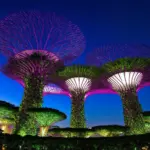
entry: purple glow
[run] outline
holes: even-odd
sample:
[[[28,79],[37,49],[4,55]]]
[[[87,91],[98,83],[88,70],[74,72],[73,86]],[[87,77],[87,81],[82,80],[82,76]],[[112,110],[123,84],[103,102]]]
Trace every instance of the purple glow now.
[[[51,61],[54,60],[52,61],[56,62],[60,59],[52,53],[44,50],[36,50],[36,53],[38,53],[42,55],[43,57],[44,55],[48,57],[47,58]],[[23,51],[19,53],[17,53],[14,57],[18,59],[24,59],[28,57],[29,56],[30,56],[35,53],[35,50],[27,50]]]
[[[97,89],[90,91],[86,94],[85,99],[89,96],[95,94],[118,94],[118,93],[111,89],[109,89],[105,88],[107,89]]]
[[[142,44],[126,45],[128,44],[112,44],[110,45],[104,45],[98,48],[93,51],[89,52],[86,57],[87,64],[92,65],[98,66],[99,67],[105,64],[106,63],[115,61],[116,59],[129,57],[130,58],[140,57],[143,58],[149,58],[150,56],[150,47],[146,45]],[[150,81],[149,78],[150,72],[147,68],[146,72],[142,70],[143,78],[140,84],[137,88],[137,91],[144,87],[145,86],[149,86]],[[108,90],[112,88],[106,80],[108,79],[101,79],[103,83],[97,87],[103,89],[102,84]],[[136,71],[135,69],[134,71]],[[101,91],[100,92],[101,94]]]
[[[136,44],[132,45],[124,44],[112,44],[108,45],[104,45],[88,53],[86,57],[86,60],[89,65],[101,66],[102,65],[109,62],[114,61],[117,59],[121,58],[130,57],[130,58],[137,57],[146,57],[146,58],[150,56],[150,47],[140,44],[142,45]]]
[[[145,82],[141,83],[137,90],[138,91],[143,88],[147,86],[150,86],[150,82]]]
[[[43,96],[51,94],[59,94],[62,95],[60,94],[70,96],[69,92],[68,92],[64,90],[58,86],[54,84],[50,83],[52,84],[45,85],[43,91]],[[25,86],[23,81],[21,80],[15,80],[18,82],[24,87]]]
[[[65,18],[56,16],[55,13],[44,13],[33,11],[29,11],[25,12],[22,12],[14,14],[11,15],[0,21],[0,53],[6,56],[8,59],[13,56],[23,51],[30,50],[36,51],[37,50],[44,50],[48,51],[52,53],[60,59],[58,60],[63,60],[65,64],[67,64],[71,62],[83,52],[85,48],[85,39],[78,26],[67,20]]]
[[[33,51],[31,50],[26,50],[15,55],[14,57],[10,58],[7,64],[3,66],[2,71],[3,73],[12,78],[18,81],[25,82],[20,80],[23,80],[29,76],[39,77],[43,79],[46,84],[49,77],[49,75],[55,72],[55,71],[63,66],[63,62],[58,59],[55,55],[50,52],[42,50]]]
[[[95,94],[119,94],[117,92],[110,88],[104,88],[106,89],[103,88],[101,89],[97,89],[89,91],[85,96],[85,100],[88,96]],[[146,86],[150,86],[150,82],[146,82],[148,83],[144,83],[140,85],[137,89],[137,92]]]
[[[49,84],[45,86],[43,90],[43,94],[45,95],[52,94],[60,94],[69,96],[69,92],[66,91],[62,89],[58,86],[54,84]]]

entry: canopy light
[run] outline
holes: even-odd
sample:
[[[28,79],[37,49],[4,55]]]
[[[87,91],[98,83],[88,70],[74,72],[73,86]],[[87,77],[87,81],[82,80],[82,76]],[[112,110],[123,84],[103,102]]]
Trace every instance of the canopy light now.
[[[142,73],[138,72],[121,72],[123,73],[119,73],[114,75],[109,78],[108,77],[108,82],[111,83],[112,86],[114,90],[121,91],[125,91],[130,89],[134,87],[137,87],[140,83],[142,79],[143,75]]]
[[[91,79],[90,79],[83,77],[73,77],[75,78],[71,78],[67,80],[66,79],[66,83],[68,87],[68,88],[70,91],[83,90],[85,92],[86,92],[90,89],[91,85]]]
[[[44,50],[25,50],[21,52],[16,54],[15,57],[15,58],[20,59],[24,59],[34,54],[39,54],[39,56],[41,56],[42,59],[42,56],[46,56],[48,58],[46,59],[53,60],[55,62],[57,62],[59,59],[56,55],[48,51]]]

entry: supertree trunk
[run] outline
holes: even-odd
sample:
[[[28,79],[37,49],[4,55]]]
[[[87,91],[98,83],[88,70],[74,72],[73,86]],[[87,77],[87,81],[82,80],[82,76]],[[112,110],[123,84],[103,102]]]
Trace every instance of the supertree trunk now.
[[[25,85],[24,98],[20,106],[19,113],[18,117],[17,117],[15,133],[17,134],[24,135],[36,135],[37,133],[37,129],[35,121],[35,119],[34,115],[28,114],[26,110],[29,108],[38,108],[42,106],[43,98],[42,100],[42,95],[44,86],[43,82],[41,78],[30,76],[32,77],[25,78]]]
[[[141,106],[138,100],[138,98],[136,94],[136,90],[135,89],[131,89],[125,92],[120,92],[120,93],[122,100],[123,105],[124,119],[125,125],[129,127],[130,129],[129,128],[129,133],[126,134],[144,134],[145,132],[145,124],[143,119],[142,110]]]
[[[37,108],[42,106],[43,99],[42,96],[44,86],[42,78],[38,77],[36,77],[30,76],[32,77],[25,78],[25,86],[24,97],[22,103],[20,107],[20,110],[26,110],[27,108],[31,108],[35,107]]]
[[[78,92],[73,91],[75,92],[71,92],[72,103],[71,118],[71,128],[84,128],[86,127],[85,120],[84,105],[84,98],[85,94],[84,92],[76,91]]]
[[[42,126],[40,127],[39,136],[43,137],[48,135],[49,126]]]

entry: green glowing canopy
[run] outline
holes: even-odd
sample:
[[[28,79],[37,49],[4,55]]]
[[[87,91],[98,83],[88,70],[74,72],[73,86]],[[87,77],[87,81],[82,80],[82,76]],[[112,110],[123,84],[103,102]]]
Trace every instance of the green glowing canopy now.
[[[109,62],[105,64],[100,68],[101,72],[106,73],[115,73],[127,71],[133,71],[144,70],[150,63],[150,58],[131,58],[125,57],[127,58],[121,58],[114,61],[113,62]]]
[[[32,108],[28,109],[29,116],[30,114],[33,115],[34,115],[39,126],[50,126],[52,124],[62,120],[66,119],[67,116],[62,112],[59,111],[55,109],[47,108]]]
[[[19,108],[9,103],[4,101],[0,101],[0,118],[13,118],[14,120],[16,113],[17,113]]]
[[[58,72],[58,75],[63,78],[67,78],[80,77],[84,77],[88,78],[92,79],[90,78],[95,78],[99,76],[99,72],[100,73],[98,68],[94,66],[86,66],[78,65],[74,65],[72,66],[66,66],[64,69],[64,70]]]

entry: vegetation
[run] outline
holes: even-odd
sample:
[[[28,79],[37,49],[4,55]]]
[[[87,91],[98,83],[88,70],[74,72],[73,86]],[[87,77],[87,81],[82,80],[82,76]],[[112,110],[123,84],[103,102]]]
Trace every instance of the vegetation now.
[[[78,65],[74,65],[72,66],[68,66],[64,68],[64,70],[58,72],[59,77],[61,77],[65,79],[67,79],[75,77],[84,77],[89,78],[91,79],[99,76],[99,69],[97,67],[93,66],[86,66]]]
[[[58,72],[58,76],[63,80],[65,80],[71,95],[72,102],[71,119],[71,128],[82,128],[86,127],[84,109],[84,100],[85,94],[91,87],[91,81],[93,78],[97,78],[99,75],[99,69],[93,66],[86,66],[78,65],[74,65],[72,66],[68,66],[64,68],[64,70]],[[68,81],[69,80],[71,81]],[[71,85],[68,85],[69,84]]]
[[[52,124],[62,120],[66,119],[67,116],[63,113],[55,109],[47,108],[32,108],[28,109],[28,112],[30,116],[34,116],[35,119],[37,123],[37,126],[40,127],[40,131],[39,135],[42,136],[47,136],[47,133],[49,128]]]
[[[42,150],[76,150],[74,149],[81,150],[145,150],[147,147],[147,150],[150,146],[150,134],[140,135],[128,136],[116,137],[112,137],[88,138],[62,138],[44,137],[40,138],[40,137],[33,136],[29,136],[21,137],[17,135],[10,135],[4,134],[6,135],[1,134],[0,137],[0,143],[1,147],[2,145],[6,147],[6,149],[11,150],[15,149],[16,150],[22,150],[26,149],[31,150],[29,149]]]
[[[110,125],[106,126],[97,126],[90,128],[92,129],[86,128],[58,128],[49,130],[49,135],[52,136],[59,135],[66,138],[71,137],[81,137],[88,138],[97,134],[102,137],[109,137],[116,136],[125,135],[129,128],[124,126],[114,125]]]
[[[113,74],[127,71],[138,71],[142,70],[141,71],[145,69],[150,63],[150,58],[132,58],[126,57],[128,58],[120,58],[112,62],[109,62],[103,65],[100,69],[101,70],[101,74],[109,75],[109,76]]]

